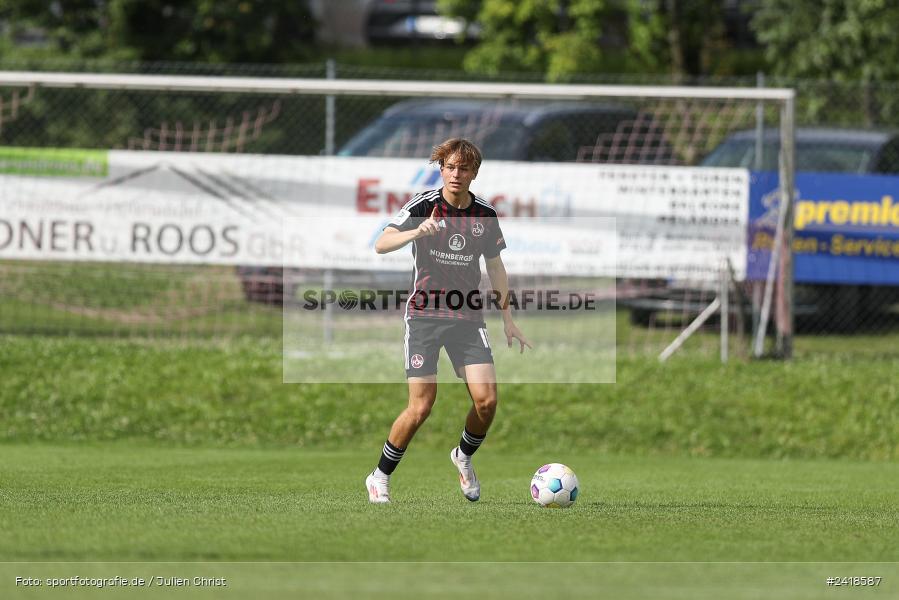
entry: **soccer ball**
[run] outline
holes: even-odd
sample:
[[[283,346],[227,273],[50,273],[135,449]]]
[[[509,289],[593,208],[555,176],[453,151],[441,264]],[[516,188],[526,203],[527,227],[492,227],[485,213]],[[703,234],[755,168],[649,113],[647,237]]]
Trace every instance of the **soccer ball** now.
[[[558,463],[550,463],[539,468],[531,480],[530,491],[532,499],[545,508],[568,508],[575,502],[579,493],[579,482],[574,472],[568,466]]]

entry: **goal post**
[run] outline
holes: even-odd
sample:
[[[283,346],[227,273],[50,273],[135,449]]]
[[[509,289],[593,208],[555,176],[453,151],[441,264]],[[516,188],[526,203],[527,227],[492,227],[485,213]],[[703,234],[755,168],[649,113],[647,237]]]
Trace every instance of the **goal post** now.
[[[771,101],[785,103],[794,97],[793,89],[777,88],[753,88],[574,84],[557,84],[419,81],[289,78],[218,77],[210,76],[109,74],[31,72],[0,72],[0,85],[5,87],[30,86],[52,88],[74,88],[179,92],[251,93],[282,94],[389,96],[415,97],[520,98],[579,100],[609,98],[662,98]]]
[[[654,334],[671,341],[671,333],[690,322],[718,292],[721,259],[731,259],[740,279],[746,279],[746,230],[750,172],[731,169],[718,179],[701,162],[735,133],[761,123],[779,132],[778,203],[764,208],[778,217],[757,260],[767,260],[760,322],[754,340],[754,354],[762,354],[769,315],[775,320],[776,354],[788,358],[792,351],[792,211],[794,188],[794,93],[792,89],[752,88],[229,77],[30,72],[0,72],[0,98],[21,98],[15,115],[0,121],[0,177],[6,179],[1,198],[9,231],[0,222],[0,263],[10,277],[25,282],[40,264],[119,264],[135,270],[147,265],[192,269],[206,266],[216,270],[205,296],[213,334],[222,319],[215,306],[236,302],[221,282],[224,267],[237,267],[247,301],[255,291],[280,305],[291,291],[278,280],[278,251],[220,256],[202,250],[206,226],[221,243],[249,248],[250,238],[237,240],[225,221],[214,223],[217,210],[262,240],[270,229],[322,202],[337,211],[386,218],[411,194],[437,182],[425,163],[434,141],[462,134],[485,146],[486,167],[473,190],[498,205],[502,218],[538,221],[544,218],[618,218],[618,297],[647,329],[634,332],[627,344],[636,349]],[[189,244],[191,232],[198,236],[199,252],[134,254],[152,244],[153,236],[134,241],[134,222],[116,243],[116,224],[103,203],[120,208],[131,199],[137,204],[144,189],[147,215],[165,204],[174,211],[193,202],[215,204],[208,223],[183,216],[183,228],[159,235],[157,242]],[[35,149],[109,149],[101,174],[77,181],[46,171],[47,155],[22,155]],[[67,249],[55,251],[48,242],[36,245],[35,223],[84,216],[87,205],[99,212],[88,216],[94,243],[71,248],[89,229],[71,230]],[[387,112],[407,129],[371,146],[368,154],[329,155]],[[491,101],[476,113],[450,107],[431,129],[408,122],[425,101]],[[77,313],[121,318],[124,330],[139,319],[117,304],[114,309],[92,306]],[[20,298],[17,311],[42,300],[34,289]],[[47,297],[51,312],[72,309],[69,304]],[[737,234],[731,254],[710,255]],[[575,276],[563,273],[517,273],[521,277]],[[9,295],[30,287],[28,283],[6,284]],[[97,255],[100,237],[116,251]],[[169,223],[146,218],[154,234]],[[512,113],[524,115],[514,129],[509,123]],[[82,207],[57,201],[87,199]],[[157,303],[173,302],[171,294],[153,300]],[[337,189],[357,169],[347,189]],[[191,272],[187,286],[201,275]]]

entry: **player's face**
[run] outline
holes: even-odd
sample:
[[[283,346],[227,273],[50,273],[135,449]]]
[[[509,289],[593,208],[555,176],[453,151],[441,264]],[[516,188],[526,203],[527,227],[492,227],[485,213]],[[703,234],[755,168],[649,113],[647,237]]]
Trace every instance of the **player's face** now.
[[[476,177],[477,173],[470,164],[464,162],[459,155],[454,155],[447,158],[440,170],[444,185],[451,193],[466,193],[471,183]]]

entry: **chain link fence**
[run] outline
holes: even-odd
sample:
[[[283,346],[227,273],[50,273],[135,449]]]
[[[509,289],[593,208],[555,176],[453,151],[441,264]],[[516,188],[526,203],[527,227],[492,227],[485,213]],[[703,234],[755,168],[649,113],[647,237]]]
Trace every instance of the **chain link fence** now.
[[[62,182],[84,177],[92,166],[88,155],[53,152],[101,150],[184,153],[192,155],[415,158],[424,161],[434,145],[453,135],[470,137],[484,149],[486,160],[528,163],[737,167],[760,173],[768,191],[751,200],[746,273],[735,274],[729,311],[730,344],[735,354],[745,354],[751,332],[758,326],[767,263],[751,261],[774,244],[770,220],[776,201],[779,136],[777,106],[745,100],[623,98],[605,101],[485,101],[369,95],[321,95],[131,90],[0,86],[0,151],[7,192],[17,176],[49,175]],[[765,78],[764,86],[796,88],[796,161],[797,181],[794,312],[797,335],[895,335],[899,328],[899,203],[892,202],[899,178],[899,142],[895,84],[867,85]],[[14,332],[197,336],[280,335],[280,307],[294,292],[284,287],[279,268],[270,264],[180,265],[162,259],[154,264],[90,263],[65,260],[0,259],[0,330]],[[619,348],[628,353],[658,353],[721,292],[719,280],[651,276],[618,278]],[[293,65],[120,64],[68,63],[0,63],[0,70],[258,77],[420,80],[473,82],[499,80],[452,71],[420,71],[327,64]],[[108,173],[106,185],[117,177],[158,177],[162,171],[225,203],[234,197],[264,204],[269,195],[291,195],[280,170],[259,173],[261,163],[248,160],[230,178],[212,170],[188,172],[172,161],[146,172]],[[656,76],[573,77],[572,83],[683,85],[757,87],[759,78],[669,80]],[[684,347],[687,352],[718,352],[720,319],[714,316]],[[0,242],[23,244],[41,234],[52,245],[52,223],[37,232],[11,222],[8,235],[0,225]],[[537,216],[530,198],[499,197],[509,216]],[[406,199],[401,190],[381,191],[372,202],[387,215]],[[538,75],[508,74],[500,80],[539,83]],[[532,186],[545,196],[540,177],[533,174]],[[162,177],[157,190],[164,194],[169,180]]]

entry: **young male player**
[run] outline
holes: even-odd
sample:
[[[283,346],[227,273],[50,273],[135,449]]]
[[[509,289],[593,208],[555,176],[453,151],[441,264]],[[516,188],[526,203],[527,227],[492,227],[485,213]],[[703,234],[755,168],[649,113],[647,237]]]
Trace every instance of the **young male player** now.
[[[484,440],[495,414],[497,399],[496,377],[489,340],[480,307],[484,301],[477,290],[481,279],[480,256],[484,255],[488,277],[500,300],[508,347],[517,338],[522,353],[530,344],[513,321],[507,302],[509,281],[499,252],[506,247],[494,208],[468,190],[477,175],[482,159],[479,149],[467,139],[453,138],[434,148],[430,161],[439,164],[444,184],[442,188],[423,192],[414,196],[385,228],[375,244],[377,253],[392,252],[412,241],[414,266],[413,289],[406,304],[404,356],[409,393],[408,406],[394,421],[377,466],[365,480],[371,503],[388,503],[390,476],[401,460],[411,439],[428,416],[436,399],[437,360],[441,347],[445,348],[457,375],[466,382],[472,402],[458,446],[451,451],[450,458],[458,470],[462,494],[472,502],[480,498],[480,484],[471,464],[472,456]]]

